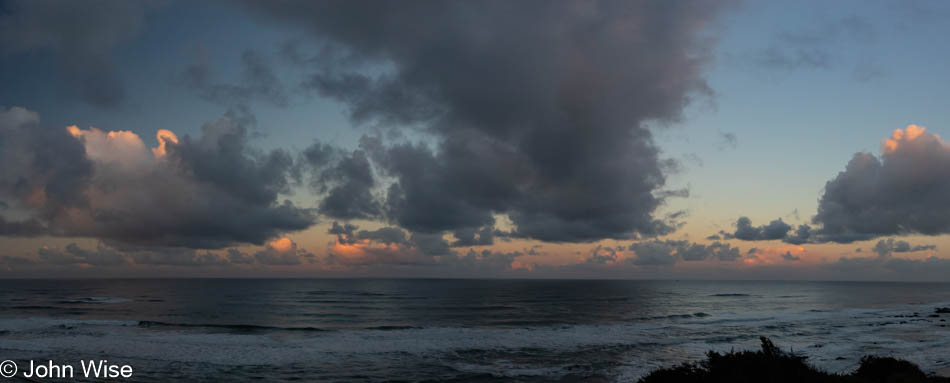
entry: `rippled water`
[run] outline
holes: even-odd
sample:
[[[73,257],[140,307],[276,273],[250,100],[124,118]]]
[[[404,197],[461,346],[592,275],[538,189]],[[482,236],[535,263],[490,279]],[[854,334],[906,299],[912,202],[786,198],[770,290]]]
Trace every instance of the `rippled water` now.
[[[851,370],[864,353],[904,356],[931,372],[950,367],[950,314],[934,315],[934,308],[950,305],[950,284],[787,282],[493,280],[206,280],[0,280],[0,359],[37,359],[74,360],[103,357],[135,367],[137,380],[165,380],[171,378],[218,380],[421,380],[544,381],[553,379],[574,380],[631,381],[657,367],[702,358],[707,349],[755,348],[760,335],[769,336],[778,344],[809,356],[811,362],[831,371]]]

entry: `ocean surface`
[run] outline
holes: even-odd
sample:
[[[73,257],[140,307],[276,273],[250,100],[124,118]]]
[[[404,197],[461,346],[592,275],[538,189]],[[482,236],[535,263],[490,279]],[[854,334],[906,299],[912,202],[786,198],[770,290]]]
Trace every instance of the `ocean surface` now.
[[[810,362],[829,371],[851,371],[864,354],[893,355],[911,360],[930,373],[950,369],[950,314],[935,315],[935,308],[950,305],[950,284],[837,282],[511,280],[309,280],[186,279],[180,280],[0,280],[0,359],[72,361],[94,358],[133,366],[136,381],[304,380],[351,381],[633,381],[654,369],[703,358],[706,350],[757,349],[760,335],[769,337],[779,346],[807,356]]]

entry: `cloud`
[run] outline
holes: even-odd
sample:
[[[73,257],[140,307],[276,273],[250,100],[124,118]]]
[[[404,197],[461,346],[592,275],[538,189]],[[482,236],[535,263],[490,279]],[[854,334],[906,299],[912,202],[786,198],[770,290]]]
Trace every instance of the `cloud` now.
[[[500,252],[488,250],[483,250],[480,252],[470,249],[464,256],[456,257],[446,257],[446,260],[441,264],[450,269],[462,270],[468,273],[486,274],[507,271],[511,270],[516,258],[525,254],[518,252]]]
[[[305,229],[316,222],[315,214],[308,209],[298,208],[288,201],[280,202],[279,196],[290,192],[291,173],[294,167],[292,156],[281,150],[262,152],[248,146],[247,127],[249,119],[236,112],[204,125],[200,137],[177,137],[168,130],[157,133],[158,146],[150,151],[138,135],[129,131],[106,132],[93,128],[49,128],[40,125],[38,115],[19,107],[0,112],[0,198],[18,214],[28,216],[25,221],[2,218],[3,235],[47,235],[99,238],[110,244],[158,247],[219,248],[239,243],[261,244],[283,233]]]
[[[207,251],[199,251],[192,249],[168,247],[157,247],[155,248],[143,248],[129,249],[126,253],[132,259],[134,263],[140,265],[163,266],[199,267],[210,266],[225,266],[229,264],[229,260]]]
[[[444,256],[458,256],[440,233],[414,233],[410,234],[398,227],[384,227],[373,230],[360,230],[356,225],[333,222],[327,233],[337,235],[337,242],[330,247],[329,263],[358,264],[362,265],[375,263],[386,264],[432,264],[437,261],[433,258]]]
[[[359,231],[356,236],[357,240],[367,240],[388,245],[393,244],[405,245],[409,243],[405,231],[397,228],[389,227],[385,227],[371,231],[363,230]]]
[[[225,266],[229,264],[230,260],[207,251],[198,251],[186,248],[166,247],[119,246],[114,247],[100,242],[95,250],[83,249],[74,243],[70,243],[63,250],[50,246],[44,246],[37,250],[36,258],[31,260],[33,264],[45,265],[113,266],[133,264],[139,265],[162,266]]]
[[[13,265],[43,265],[87,267],[92,266],[144,265],[150,266],[203,267],[226,267],[250,265],[283,266],[317,262],[318,256],[300,248],[290,238],[282,237],[269,242],[261,249],[250,254],[234,248],[226,249],[223,253],[219,252],[178,247],[160,247],[125,245],[111,246],[101,241],[96,248],[91,250],[83,249],[75,243],[71,243],[62,249],[52,246],[44,246],[38,249],[35,256],[12,257],[0,259],[0,264]]]
[[[185,85],[197,91],[199,96],[209,101],[229,106],[238,105],[247,105],[250,101],[260,100],[279,106],[287,106],[288,98],[283,86],[266,59],[260,54],[251,50],[246,50],[241,57],[242,68],[241,79],[236,83],[215,82],[213,78],[214,74],[205,57],[201,56],[196,62],[189,66],[178,75]]]
[[[674,246],[668,243],[659,241],[648,241],[650,242],[634,243],[629,248],[637,255],[631,262],[638,265],[671,265],[675,263],[676,259],[674,255],[676,251]]]
[[[236,249],[231,248],[227,250],[226,256],[228,261],[233,264],[241,265],[246,264],[252,264],[255,262],[255,258],[247,254]]]
[[[95,250],[84,250],[74,243],[71,243],[62,250],[50,247],[46,247],[40,248],[37,252],[39,259],[45,262],[53,264],[82,264],[96,266],[113,266],[126,264],[127,260],[118,252],[106,246],[101,245]]]
[[[311,188],[323,196],[318,208],[321,214],[332,218],[345,220],[356,219],[374,219],[382,217],[383,209],[378,197],[374,193],[377,183],[372,166],[363,150],[355,150],[348,153],[319,142],[305,149],[301,157],[301,161],[311,173]]]
[[[38,114],[20,107],[0,108],[0,184],[0,197],[9,208],[4,211],[33,209],[42,217],[28,219],[24,221],[4,219],[4,232],[8,235],[37,235],[41,227],[46,226],[49,218],[67,209],[84,207],[88,205],[87,196],[81,191],[89,181],[93,172],[93,162],[86,157],[84,145],[69,135],[63,127],[57,129],[40,126]],[[40,223],[40,218],[47,218]]]
[[[355,232],[358,228],[358,226],[347,223],[341,225],[338,221],[333,221],[327,233],[335,235],[338,237],[338,242],[342,244],[351,243],[355,238]]]
[[[736,134],[731,132],[719,132],[719,136],[720,142],[718,146],[719,150],[731,149],[735,149],[738,144],[738,138]]]
[[[782,258],[785,260],[790,261],[799,261],[801,258],[798,256],[792,255],[790,251],[786,251],[786,253],[782,254]]]
[[[782,239],[785,242],[793,244],[802,244],[807,243],[811,241],[819,241],[818,239],[814,239],[812,235],[812,228],[808,225],[802,224],[792,233],[791,233]]]
[[[0,236],[38,236],[48,233],[48,228],[37,219],[30,219],[22,221],[7,221],[4,217],[0,216]]]
[[[946,203],[945,195],[950,195],[950,147],[939,136],[927,132],[924,127],[910,125],[905,129],[897,129],[882,144],[882,152],[879,157],[869,153],[856,153],[843,171],[827,182],[811,225],[801,225],[790,234],[791,227],[778,219],[763,227],[753,227],[748,219],[743,217],[738,220],[734,238],[745,240],[780,239],[792,244],[832,242],[847,243],[884,236],[917,234],[934,235],[950,233],[950,204]]]
[[[451,249],[449,244],[440,233],[413,233],[410,239],[411,242],[422,254],[431,256],[433,255],[442,256],[455,254],[455,252]]]
[[[832,242],[847,243],[884,236],[917,234],[934,235],[950,233],[950,204],[946,203],[945,195],[950,195],[950,147],[939,136],[927,132],[924,127],[910,125],[905,129],[897,129],[883,142],[880,157],[867,153],[856,153],[843,171],[827,182],[811,225],[801,225],[792,233],[788,233],[789,226],[777,220],[769,224],[772,235],[765,234],[768,227],[756,228],[744,217],[737,221],[735,238],[744,240],[779,239],[792,244]],[[907,242],[890,240],[877,243],[883,247],[876,250],[879,254],[904,250]]]
[[[830,69],[832,65],[831,54],[826,50],[821,48],[813,47],[780,48],[776,46],[771,46],[756,53],[753,60],[760,66],[771,69],[786,70],[794,70],[804,68]]]
[[[693,243],[683,240],[652,240],[632,243],[628,249],[635,253],[635,257],[630,261],[637,265],[671,265],[679,261],[702,261],[712,259],[723,261],[734,261],[741,258],[740,250],[727,243],[715,242],[708,245]]]
[[[143,24],[145,11],[153,4],[147,2],[112,0],[97,0],[85,2],[57,1],[28,1],[12,0],[4,3],[4,12],[0,13],[0,54],[7,55],[27,54],[35,51],[48,52],[52,55],[64,90],[77,96],[87,103],[102,107],[115,107],[121,103],[125,95],[125,88],[118,69],[112,59],[113,49],[134,39]]]
[[[909,234],[916,233],[930,235],[950,233],[950,206],[945,197],[950,194],[950,148],[939,136],[926,132],[925,128],[910,124],[905,130],[895,130],[890,138],[884,141],[880,157],[867,153],[856,153],[844,170],[826,184],[813,223],[821,226],[818,232],[830,241],[847,242],[854,238],[867,239],[880,236]]]
[[[299,265],[305,261],[310,262],[314,261],[315,255],[298,248],[296,243],[287,237],[283,237],[268,243],[264,250],[255,253],[253,257],[261,264],[270,265]]]
[[[358,1],[328,2],[250,2],[246,4],[271,18],[304,26],[325,44],[312,58],[299,50],[289,57],[312,72],[302,86],[347,105],[353,121],[391,128],[399,126],[425,133],[426,139],[415,142],[368,137],[361,149],[389,181],[383,208],[387,220],[414,233],[458,232],[461,237],[494,224],[493,214],[507,215],[514,225],[511,236],[562,242],[578,242],[661,234],[674,228],[652,215],[666,198],[655,194],[664,186],[667,161],[661,159],[646,123],[676,121],[693,97],[712,94],[702,77],[715,31],[707,29],[722,6],[718,3],[691,1],[678,3],[613,1],[585,2],[505,1],[383,4]]]
[[[492,245],[494,241],[495,230],[491,224],[481,228],[465,228],[453,231],[453,234],[456,239],[451,245],[455,247],[479,246]]]
[[[887,240],[880,240],[871,250],[878,254],[879,256],[884,257],[889,256],[893,253],[901,253],[937,250],[935,245],[920,245],[912,246],[909,242],[901,240],[896,241],[892,238],[888,238]]]
[[[371,267],[382,265],[435,265],[438,261],[435,257],[443,255],[456,255],[453,251],[449,250],[445,252],[431,251],[440,248],[449,249],[448,244],[440,238],[413,235],[407,239],[405,232],[397,228],[382,228],[387,230],[363,231],[363,238],[338,236],[338,241],[330,247],[326,261],[329,265],[339,265],[349,268]]]
[[[834,20],[823,20],[798,30],[786,30],[773,34],[770,45],[748,54],[747,61],[768,70],[789,71],[808,69],[828,70],[833,68],[840,60],[838,47],[847,45],[852,48],[872,42],[877,36],[873,25],[861,17],[852,15]],[[859,67],[867,64],[865,60],[857,60],[856,64],[863,77],[871,76],[871,69]]]
[[[747,217],[740,217],[736,223],[736,229],[734,233],[726,236],[728,240],[732,238],[749,241],[766,240],[775,240],[785,238],[792,227],[784,222],[780,218],[772,221],[767,225],[757,227],[752,225],[751,220]]]
[[[607,264],[616,262],[620,257],[617,249],[616,249],[599,245],[591,250],[590,255],[585,260],[586,263],[599,264]],[[663,264],[662,259],[658,259],[660,264]]]

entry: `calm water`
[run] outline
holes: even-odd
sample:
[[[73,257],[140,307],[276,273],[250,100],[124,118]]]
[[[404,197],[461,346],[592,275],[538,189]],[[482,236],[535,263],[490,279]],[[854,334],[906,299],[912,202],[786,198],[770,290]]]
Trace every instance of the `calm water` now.
[[[455,280],[0,280],[0,359],[73,361],[99,357],[134,366],[136,380],[313,380],[353,381],[420,380],[540,381],[561,380],[633,381],[654,368],[702,358],[705,351],[756,347],[760,335],[770,336],[777,344],[809,356],[811,362],[834,372],[853,368],[862,354],[888,354],[908,358],[931,372],[950,367],[950,315],[932,316],[936,307],[950,306],[950,284],[787,282]]]

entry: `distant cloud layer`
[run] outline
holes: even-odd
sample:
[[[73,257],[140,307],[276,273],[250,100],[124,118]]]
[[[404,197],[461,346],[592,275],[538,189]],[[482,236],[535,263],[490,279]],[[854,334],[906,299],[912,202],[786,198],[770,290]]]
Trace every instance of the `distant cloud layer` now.
[[[901,253],[925,251],[936,250],[936,245],[920,245],[912,246],[909,242],[901,240],[896,241],[892,238],[880,241],[871,249],[881,257],[892,255],[892,253]]]
[[[714,259],[722,261],[735,261],[741,257],[739,248],[733,247],[729,243],[714,242],[708,245],[700,244],[682,240],[651,240],[653,241],[635,242],[628,247],[636,256],[630,261],[637,265],[671,265],[679,261],[703,261],[709,259]]]

